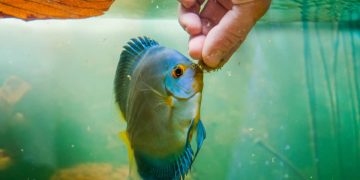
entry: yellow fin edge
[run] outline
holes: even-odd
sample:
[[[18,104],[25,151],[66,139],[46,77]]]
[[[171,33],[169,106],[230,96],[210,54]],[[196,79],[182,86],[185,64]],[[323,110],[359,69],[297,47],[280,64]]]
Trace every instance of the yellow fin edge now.
[[[119,137],[123,142],[124,140],[124,142],[127,147],[129,158],[129,162],[132,162],[134,158],[134,156],[133,151],[131,147],[130,142],[128,135],[129,134],[125,131],[123,131],[119,133]]]
[[[119,133],[119,138],[124,142],[127,147],[128,151],[129,165],[129,179],[132,180],[136,180],[141,179],[139,174],[137,172],[137,167],[136,162],[134,156],[134,152],[131,146],[129,138],[127,131],[123,131]]]

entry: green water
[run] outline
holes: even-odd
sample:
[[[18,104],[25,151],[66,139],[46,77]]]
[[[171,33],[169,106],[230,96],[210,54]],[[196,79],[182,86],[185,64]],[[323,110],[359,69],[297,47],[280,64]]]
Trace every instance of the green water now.
[[[272,7],[262,21],[258,23],[242,46],[221,70],[206,74],[201,115],[207,131],[207,138],[192,170],[192,179],[360,179],[360,46],[359,1],[353,1],[303,1],[279,1],[273,1]],[[135,7],[137,11],[124,10],[123,0],[118,0],[105,16],[80,20],[55,20],[26,22],[12,19],[0,19],[0,179],[47,179],[68,173],[72,180],[84,174],[105,179],[122,179],[120,171],[126,169],[128,161],[126,147],[117,135],[126,125],[120,120],[113,96],[113,80],[118,59],[123,45],[131,38],[144,34],[157,40],[160,44],[174,48],[187,55],[187,35],[178,24],[176,18],[176,5],[167,1],[149,1],[147,8],[137,8],[138,4],[128,2],[128,6]]]

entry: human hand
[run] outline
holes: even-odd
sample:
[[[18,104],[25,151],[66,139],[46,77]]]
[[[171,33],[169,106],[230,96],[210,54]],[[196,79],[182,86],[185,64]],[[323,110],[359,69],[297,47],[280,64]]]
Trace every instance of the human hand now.
[[[257,20],[263,16],[269,7],[271,0],[210,0],[201,8],[205,0],[177,0],[180,2],[179,23],[190,36],[189,45],[189,55],[193,58],[202,61],[201,63],[209,69],[216,69],[220,67],[228,61],[232,55],[239,47],[246,37],[248,33],[255,24]]]

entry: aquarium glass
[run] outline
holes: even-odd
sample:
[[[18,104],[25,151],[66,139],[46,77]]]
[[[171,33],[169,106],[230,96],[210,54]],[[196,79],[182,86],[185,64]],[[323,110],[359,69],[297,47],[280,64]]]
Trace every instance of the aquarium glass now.
[[[192,168],[189,179],[245,179],[268,180],[288,179],[303,180],[360,179],[360,2],[356,0],[273,0],[269,11],[256,25],[228,63],[222,69],[204,74],[204,85],[201,115],[207,134],[204,144]],[[126,145],[117,135],[127,127],[114,101],[113,82],[117,64],[123,47],[130,38],[146,35],[156,40],[162,45],[175,49],[188,56],[187,48],[188,36],[177,22],[177,0],[117,0],[103,16],[73,20],[42,20],[26,21],[10,18],[0,20],[0,179],[38,180],[47,179],[61,180],[66,179],[126,179],[128,174],[128,157]]]

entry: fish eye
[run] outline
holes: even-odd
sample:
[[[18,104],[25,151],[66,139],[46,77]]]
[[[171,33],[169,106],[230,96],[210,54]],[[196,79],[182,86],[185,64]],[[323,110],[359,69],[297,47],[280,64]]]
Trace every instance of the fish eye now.
[[[184,65],[178,65],[174,67],[172,71],[172,75],[174,78],[178,78],[182,76],[184,72],[185,68]]]

